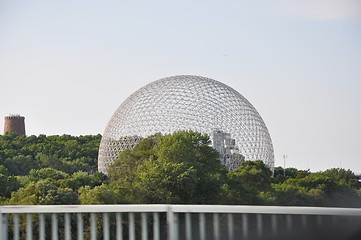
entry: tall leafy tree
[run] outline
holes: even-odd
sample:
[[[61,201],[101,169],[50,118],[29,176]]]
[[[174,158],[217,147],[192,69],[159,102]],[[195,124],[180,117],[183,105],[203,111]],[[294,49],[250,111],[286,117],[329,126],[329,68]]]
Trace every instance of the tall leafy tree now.
[[[238,204],[261,204],[260,200],[258,196],[260,192],[268,191],[271,187],[271,173],[270,169],[266,167],[262,161],[244,161],[238,168],[228,172],[227,177],[227,184],[223,186],[223,190],[227,198],[223,200],[225,203]]]
[[[13,193],[9,201],[9,204],[20,205],[53,205],[66,204],[64,205],[78,204],[80,203],[77,195],[72,189],[66,188],[59,188],[56,183],[51,180],[42,180],[35,183],[34,182],[30,183],[25,187],[20,189],[16,192]]]
[[[133,150],[127,150],[121,153],[119,158],[110,168],[109,173],[112,185],[121,189],[125,193],[125,197],[131,201],[147,203],[217,203],[220,199],[220,188],[225,178],[226,170],[224,166],[220,164],[218,152],[210,146],[210,140],[207,135],[191,131],[180,131],[172,134],[162,136],[158,134],[145,139],[138,144]]]

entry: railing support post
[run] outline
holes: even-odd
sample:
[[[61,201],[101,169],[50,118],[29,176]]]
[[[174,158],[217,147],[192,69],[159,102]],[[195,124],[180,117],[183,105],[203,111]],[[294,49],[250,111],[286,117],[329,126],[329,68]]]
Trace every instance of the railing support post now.
[[[256,216],[257,228],[257,233],[258,237],[261,237],[263,233],[263,221],[262,216],[261,214],[257,214]]]
[[[301,223],[303,228],[306,228],[307,226],[307,216],[306,215],[302,215],[301,218]]]
[[[57,214],[53,213],[51,216],[52,220],[52,240],[58,240],[58,223]]]
[[[78,213],[77,216],[77,238],[78,236],[77,240],[83,240],[83,234],[84,228],[83,217],[82,213]]]
[[[174,220],[175,222],[174,216],[174,212],[172,210],[171,206],[168,206],[167,215],[168,234],[168,238],[169,240],[173,240],[177,239],[175,237],[175,225]]]
[[[141,212],[141,222],[142,236],[142,240],[147,240],[148,236],[148,232],[147,223],[148,223],[147,219],[147,215],[144,211],[142,214]]]
[[[206,240],[206,223],[205,214],[203,213],[199,213],[199,228],[200,236],[200,240]]]
[[[271,216],[271,227],[273,235],[276,235],[277,231],[277,215],[273,214]]]
[[[45,240],[45,218],[44,214],[39,214],[39,239],[41,240]]]
[[[228,213],[227,215],[228,227],[228,236],[230,240],[234,240],[234,228],[233,215],[232,213]]]
[[[33,235],[32,226],[32,216],[31,214],[27,214],[26,217],[26,240],[32,240],[32,236],[33,238],[32,233]]]
[[[244,213],[242,215],[242,233],[243,239],[247,239],[248,237],[248,215]]]
[[[187,212],[186,214],[185,212],[185,222],[186,234],[185,232],[186,236],[186,240],[192,240],[192,226],[191,213]]]
[[[64,230],[65,240],[71,240],[71,220],[70,215],[69,213],[65,213],[64,216]]]
[[[129,226],[129,240],[135,240],[135,217],[133,212],[131,212],[128,214]]]
[[[95,213],[91,213],[90,216],[90,234],[91,240],[96,240],[97,236],[95,235],[97,235],[96,222],[96,215]]]
[[[7,214],[0,213],[0,235],[1,239],[7,240],[8,238],[8,225]]]
[[[14,240],[18,240],[20,239],[20,235],[18,234],[20,234],[19,230],[20,232],[19,223],[19,214],[13,214],[13,238]]]
[[[116,240],[123,240],[123,235],[122,218],[122,214],[120,213],[116,213]]]
[[[160,228],[159,217],[159,213],[154,212],[153,215],[153,231],[154,237],[153,235],[154,240],[160,240],[160,233],[159,226]]]
[[[286,223],[287,229],[290,233],[292,229],[292,216],[293,215],[289,214],[287,215],[286,216]]]
[[[216,240],[220,240],[220,232],[219,219],[219,215],[218,213],[214,213],[213,216],[213,221],[214,235],[214,239]]]
[[[109,220],[109,214],[107,213],[103,213],[103,238],[104,240],[108,240],[110,239]]]

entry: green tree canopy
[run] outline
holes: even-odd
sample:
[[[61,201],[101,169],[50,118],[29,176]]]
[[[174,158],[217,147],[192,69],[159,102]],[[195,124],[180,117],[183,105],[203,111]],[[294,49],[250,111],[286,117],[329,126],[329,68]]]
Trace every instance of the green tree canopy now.
[[[6,166],[11,175],[27,175],[31,169],[37,169],[50,167],[57,170],[69,173],[80,171],[95,172],[97,168],[97,158],[99,145],[101,137],[100,135],[74,136],[66,135],[44,136],[46,135],[33,136],[18,136],[15,134],[7,133],[4,135],[0,135],[0,165]]]
[[[16,192],[13,193],[9,201],[9,204],[16,205],[58,205],[65,204],[63,205],[79,204],[78,196],[72,189],[66,188],[59,188],[53,181],[49,180],[41,180],[35,183],[34,182],[30,183],[25,187],[20,189]]]
[[[228,172],[227,177],[227,184],[223,186],[224,193],[228,198],[224,199],[225,203],[236,204],[260,204],[260,200],[258,196],[260,192],[268,191],[271,187],[271,172],[262,161],[244,161],[238,168]]]
[[[103,184],[92,189],[90,186],[81,187],[79,190],[79,198],[81,202],[81,204],[118,204],[125,203],[117,194],[116,192],[111,189],[110,189],[108,185]]]
[[[125,192],[125,197],[128,201],[147,203],[214,203],[220,200],[220,188],[225,177],[226,171],[225,167],[220,163],[218,152],[209,146],[211,141],[207,135],[191,131],[181,131],[163,136],[159,134],[149,137],[140,142],[133,150],[127,150],[122,152],[118,160],[110,167],[109,172],[111,183],[114,188],[118,188]]]
[[[346,172],[337,170],[336,171],[331,169],[331,171],[327,170],[324,172],[319,172],[310,174],[303,178],[290,178],[284,182],[272,185],[272,190],[262,196],[270,201],[269,204],[284,205],[298,205],[321,206],[348,207],[361,207],[361,197],[356,189],[352,185],[353,180],[350,177],[349,181],[346,181],[347,177],[341,177]],[[341,172],[341,176],[337,173]]]

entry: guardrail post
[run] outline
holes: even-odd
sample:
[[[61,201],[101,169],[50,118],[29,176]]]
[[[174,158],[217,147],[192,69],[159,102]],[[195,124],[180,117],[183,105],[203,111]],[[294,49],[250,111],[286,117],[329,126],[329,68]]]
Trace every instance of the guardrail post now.
[[[302,215],[301,218],[301,223],[303,228],[306,228],[307,226],[307,216],[306,215]]]
[[[273,235],[276,235],[277,231],[277,215],[273,214],[271,216],[271,227]]]
[[[206,240],[206,231],[205,227],[206,223],[205,214],[203,213],[199,213],[199,225],[200,239],[202,240]]]
[[[122,218],[122,214],[118,212],[117,214],[116,212],[116,240],[123,240],[123,235]]]
[[[258,214],[256,215],[257,229],[257,233],[258,237],[261,237],[263,233],[263,223],[262,214]]]
[[[20,232],[19,223],[19,214],[13,214],[13,239],[15,240],[19,240],[20,238],[20,234],[19,230]]]
[[[8,238],[8,225],[7,227],[8,222],[7,218],[7,214],[0,213],[0,235],[1,239],[7,240]]]
[[[153,239],[156,240],[160,240],[160,233],[159,226],[160,228],[159,219],[159,213],[155,212],[153,214],[153,235],[154,233]]]
[[[320,226],[322,225],[322,216],[321,215],[317,215],[316,220],[317,218],[317,225]]]
[[[287,230],[290,232],[292,229],[292,216],[293,215],[290,214],[286,215],[286,222]]]
[[[228,229],[228,237],[230,240],[234,240],[234,228],[233,215],[232,213],[228,213],[227,215]]]
[[[186,235],[186,240],[192,240],[192,228],[191,213],[187,212],[186,214],[185,212],[185,219]]]
[[[213,221],[214,235],[214,239],[216,240],[220,240],[220,232],[219,219],[219,215],[218,213],[214,213],[213,216]]]
[[[82,213],[78,213],[77,216],[77,240],[83,240],[83,234],[84,228],[83,217]]]
[[[142,214],[141,212],[141,222],[142,236],[142,240],[147,240],[148,236],[147,219],[147,213],[143,212]]]
[[[39,214],[39,239],[41,240],[45,240],[45,218],[44,214]]]
[[[244,213],[243,215],[242,213],[242,233],[243,239],[247,239],[248,237],[248,215]]]
[[[172,210],[171,206],[168,206],[167,215],[168,234],[168,239],[170,240],[174,240],[176,239],[175,234],[175,225],[174,220],[175,222],[174,216],[174,212]]]
[[[32,226],[32,215],[30,214],[26,214],[26,240],[32,240],[32,236],[33,238],[32,233],[33,235]]]
[[[57,214],[53,213],[51,216],[52,222],[52,227],[51,225],[52,231],[52,240],[58,240],[58,223]]]
[[[104,240],[108,240],[110,239],[109,220],[109,214],[107,213],[103,213],[103,238]]]
[[[70,215],[69,213],[65,213],[64,216],[64,230],[65,240],[71,240],[71,222]]]
[[[135,237],[135,217],[133,212],[129,212],[128,216],[129,224],[129,240],[133,240],[137,239]]]
[[[91,240],[96,240],[97,238],[96,234],[97,236],[96,221],[96,215],[95,213],[91,213],[90,216],[90,231],[91,235],[90,233]]]

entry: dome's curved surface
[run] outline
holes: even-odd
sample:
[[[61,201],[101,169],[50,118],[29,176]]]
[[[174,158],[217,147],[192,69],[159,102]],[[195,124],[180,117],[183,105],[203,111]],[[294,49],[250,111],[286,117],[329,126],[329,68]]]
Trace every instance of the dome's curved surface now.
[[[107,173],[108,164],[112,164],[122,150],[133,147],[140,139],[159,132],[165,134],[180,130],[192,130],[212,135],[213,129],[220,129],[224,132],[230,133],[245,160],[263,160],[271,169],[274,165],[274,155],[272,143],[268,130],[260,115],[250,102],[234,89],[222,83],[212,79],[196,76],[183,75],[164,78],[150,83],[136,91],[121,104],[111,118],[106,128],[102,138],[99,151],[98,166],[99,171]]]

